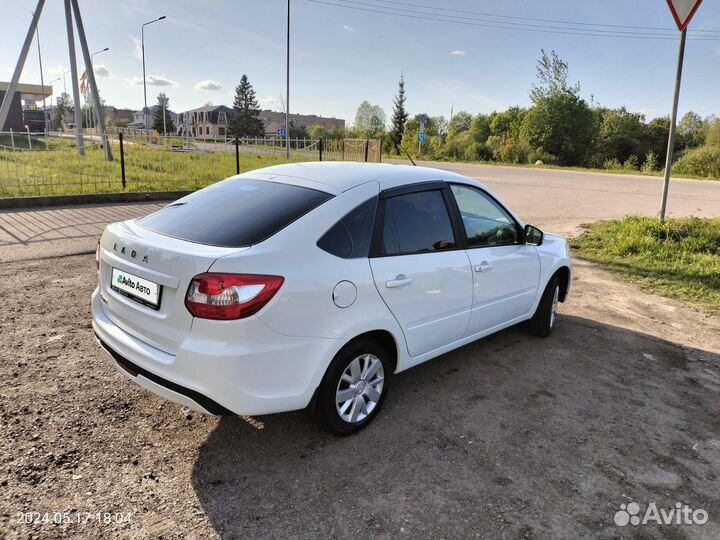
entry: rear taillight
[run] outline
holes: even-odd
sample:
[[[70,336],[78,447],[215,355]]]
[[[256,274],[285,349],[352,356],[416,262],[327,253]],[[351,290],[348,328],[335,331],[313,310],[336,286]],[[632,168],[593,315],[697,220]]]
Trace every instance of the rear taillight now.
[[[255,314],[267,304],[282,285],[284,278],[279,276],[236,274],[214,273],[205,273],[194,277],[191,282],[186,295],[185,304],[190,313],[195,317],[219,320],[230,320],[244,318]]]
[[[101,239],[100,237],[97,241],[95,256],[96,267],[97,271],[99,271],[100,263],[100,257],[101,243]]]

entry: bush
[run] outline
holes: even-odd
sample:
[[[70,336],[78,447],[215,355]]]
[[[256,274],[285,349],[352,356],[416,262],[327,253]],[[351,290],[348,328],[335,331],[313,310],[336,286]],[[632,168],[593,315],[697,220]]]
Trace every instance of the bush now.
[[[685,174],[695,176],[720,179],[720,147],[705,146],[687,151],[673,166],[672,171],[677,174]]]
[[[612,158],[604,161],[603,166],[604,169],[609,170],[620,170],[622,169],[622,165],[618,159],[616,158]]]
[[[470,161],[490,161],[492,158],[492,152],[489,147],[485,144],[476,142],[472,142],[465,148],[464,155],[464,159]]]
[[[623,170],[637,171],[639,168],[639,161],[637,155],[631,154],[627,159],[623,165]]]
[[[554,165],[558,163],[557,157],[547,152],[540,148],[532,151],[528,154],[528,163],[535,164],[538,160],[542,161],[544,165]]]
[[[649,151],[646,155],[645,160],[642,166],[642,171],[647,173],[655,171],[659,169],[659,161],[657,156],[654,151]]]

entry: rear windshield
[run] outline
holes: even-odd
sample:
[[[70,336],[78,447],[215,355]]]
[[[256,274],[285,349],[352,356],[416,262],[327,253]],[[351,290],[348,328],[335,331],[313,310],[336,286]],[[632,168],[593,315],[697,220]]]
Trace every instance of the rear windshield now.
[[[248,179],[230,179],[201,190],[138,221],[141,226],[158,233],[187,241],[223,247],[246,247],[261,242],[333,196],[327,193],[303,187],[278,183]]]

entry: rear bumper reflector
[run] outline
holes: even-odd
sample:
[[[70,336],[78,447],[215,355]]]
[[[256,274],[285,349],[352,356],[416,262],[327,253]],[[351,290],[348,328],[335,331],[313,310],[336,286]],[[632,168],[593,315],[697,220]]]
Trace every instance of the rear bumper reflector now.
[[[111,348],[96,335],[96,337],[101,346],[110,354],[119,367],[133,377],[140,375],[156,384],[188,398],[195,402],[213,415],[222,416],[236,416],[236,414],[208,397],[194,390],[186,388],[163,378],[135,364],[127,359]]]

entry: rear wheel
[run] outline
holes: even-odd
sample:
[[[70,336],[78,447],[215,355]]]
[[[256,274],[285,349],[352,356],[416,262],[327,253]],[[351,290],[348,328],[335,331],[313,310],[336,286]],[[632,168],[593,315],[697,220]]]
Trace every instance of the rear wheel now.
[[[362,340],[348,345],[337,354],[327,371],[319,390],[317,412],[325,426],[335,435],[348,435],[356,432],[368,425],[381,409],[388,387],[387,378],[391,371],[388,352],[373,342]]]
[[[546,337],[551,334],[557,322],[557,310],[559,302],[560,288],[560,283],[558,277],[554,276],[548,284],[542,296],[535,313],[529,323],[530,332],[541,337]]]

